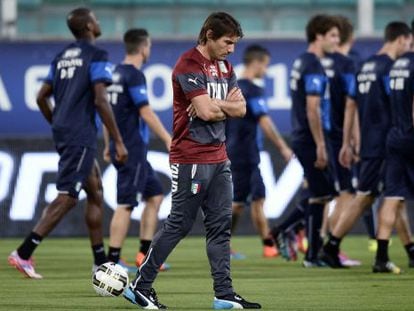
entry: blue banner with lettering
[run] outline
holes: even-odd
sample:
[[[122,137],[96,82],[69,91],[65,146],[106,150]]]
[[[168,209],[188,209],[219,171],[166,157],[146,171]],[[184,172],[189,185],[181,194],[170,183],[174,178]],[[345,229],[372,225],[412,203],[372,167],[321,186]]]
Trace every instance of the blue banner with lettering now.
[[[44,78],[47,74],[49,64],[53,58],[69,42],[0,42],[0,136],[39,136],[50,135],[50,128],[39,112],[36,103],[36,94]],[[241,71],[242,54],[245,47],[252,43],[264,45],[273,54],[266,81],[266,89],[270,114],[282,132],[289,133],[290,129],[290,102],[288,86],[288,77],[291,65],[294,60],[306,48],[306,44],[303,40],[283,39],[278,40],[243,40],[237,45],[235,53],[229,59],[235,67],[237,72]],[[171,129],[172,123],[172,99],[171,76],[172,69],[179,55],[194,45],[196,41],[176,41],[154,40],[150,60],[143,68],[148,82],[149,96],[152,107],[156,111],[167,128]],[[101,42],[97,44],[108,51],[112,62],[117,63],[122,62],[124,53],[122,42]],[[378,40],[363,40],[356,43],[355,49],[362,59],[375,52],[382,43]]]

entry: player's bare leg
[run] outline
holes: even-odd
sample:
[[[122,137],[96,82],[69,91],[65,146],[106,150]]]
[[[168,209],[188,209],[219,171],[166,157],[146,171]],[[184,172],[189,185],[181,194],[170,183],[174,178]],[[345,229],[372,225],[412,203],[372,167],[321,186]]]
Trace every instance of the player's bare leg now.
[[[158,226],[158,213],[162,202],[164,197],[163,195],[156,195],[146,199],[146,205],[141,216],[140,229],[140,250],[136,255],[135,262],[138,267],[141,265],[148,251]],[[164,263],[160,268],[161,271],[169,269],[169,265]]]
[[[407,212],[407,208],[405,202],[401,202],[401,207],[399,208],[395,224],[395,227],[401,241],[404,246],[412,242],[412,234],[411,230],[408,216]]]
[[[326,237],[330,230],[331,229],[329,225],[329,217],[331,213],[331,210],[335,209],[336,201],[335,199],[325,205],[324,209],[323,218],[322,224],[320,232],[321,238],[323,239]]]
[[[252,201],[251,206],[251,215],[252,221],[256,229],[262,240],[263,244],[263,257],[275,257],[279,254],[275,246],[273,239],[270,234],[269,228],[268,221],[264,213],[264,203],[266,199],[263,198]]]
[[[87,203],[85,213],[85,218],[89,233],[89,237],[92,245],[103,243],[103,189],[100,170],[96,160],[95,161],[91,173],[86,181],[84,189],[87,195]]]
[[[332,230],[332,235],[341,238],[345,236],[352,228],[355,223],[362,214],[366,208],[372,205],[374,198],[370,196],[362,194],[357,194],[353,199],[348,207],[343,210],[339,217],[335,226]]]
[[[251,202],[251,213],[252,221],[257,231],[262,239],[264,239],[268,236],[269,230],[268,222],[264,213],[263,207],[264,205],[264,199],[259,199]]]
[[[158,222],[158,213],[162,202],[164,197],[163,195],[158,195],[151,197],[146,200],[146,206],[143,211],[141,218],[140,229],[140,240],[152,240],[157,228]]]
[[[244,203],[238,202],[233,202],[232,205],[232,225],[231,230],[232,234],[233,234],[238,224],[240,218],[244,210]]]
[[[60,193],[43,211],[40,219],[32,231],[43,237],[47,236],[55,227],[66,214],[68,212],[75,206],[78,201],[77,199],[67,194]]]
[[[403,205],[400,198],[385,198],[381,208],[380,209],[378,215],[378,226],[377,237],[378,247],[374,265],[373,268],[373,272],[388,272],[396,274],[401,274],[401,269],[396,266],[389,260],[388,251],[389,238],[396,223],[397,216],[400,212]]]
[[[129,205],[119,205],[116,209],[112,217],[110,227],[110,236],[109,243],[110,247],[122,248],[122,246],[127,235],[128,230],[130,225],[130,220],[132,209]]]
[[[103,245],[103,218],[104,214],[103,207],[103,189],[100,170],[97,162],[95,159],[91,174],[89,175],[84,187],[84,189],[87,195],[87,203],[85,213],[85,220],[87,225],[94,258],[94,265],[99,266],[107,261]]]
[[[350,193],[347,191],[342,191],[335,199],[336,202],[335,207],[329,217],[329,228],[331,232],[335,227],[339,220],[340,216],[344,211],[345,209],[349,207],[351,203],[354,196]]]

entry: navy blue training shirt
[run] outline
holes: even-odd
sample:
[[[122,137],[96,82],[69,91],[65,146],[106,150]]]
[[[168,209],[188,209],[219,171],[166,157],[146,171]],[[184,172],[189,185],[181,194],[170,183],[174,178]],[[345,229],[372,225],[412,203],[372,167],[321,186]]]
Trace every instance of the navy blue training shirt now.
[[[113,74],[113,83],[108,89],[110,100],[117,124],[125,145],[129,152],[138,151],[144,156],[146,153],[147,136],[143,137],[142,133],[145,129],[146,125],[140,117],[139,113],[139,109],[144,106],[149,104],[147,92],[146,80],[143,73],[132,65],[126,64],[120,64],[115,67]],[[113,148],[113,141],[111,141],[111,148]]]
[[[390,131],[387,142],[392,144],[394,148],[402,148],[413,155],[414,149],[414,138],[413,115],[414,82],[414,52],[408,52],[395,61],[390,72],[390,104],[392,115],[392,128]]]
[[[233,165],[257,165],[260,161],[260,152],[263,148],[262,143],[262,133],[258,125],[259,118],[268,113],[268,109],[264,89],[247,79],[238,80],[238,84],[246,100],[246,115],[242,118],[228,118],[226,126],[226,138],[227,154]]]
[[[356,82],[355,78],[356,74],[356,64],[352,59],[339,53],[333,53],[327,55],[321,62],[325,70],[329,80],[330,102],[330,114],[331,134],[333,138],[342,141],[343,131],[343,126],[345,107],[347,97],[355,98],[355,92]]]
[[[369,58],[363,63],[361,68],[357,75],[357,101],[359,113],[361,136],[361,157],[381,157],[385,156],[385,149],[386,137],[391,124],[389,97],[389,74],[393,61],[388,55],[383,54],[381,55],[374,55]]]
[[[67,46],[67,47],[55,57],[51,64],[48,75],[44,82],[52,85],[55,102],[55,106],[53,110],[52,125],[53,136],[57,147],[72,145],[96,148],[96,138],[97,130],[95,118],[96,114],[93,84],[101,82],[110,84],[112,80],[111,65],[108,61],[107,52],[84,40],[79,40]]]
[[[321,97],[321,114],[324,129],[328,131],[329,123],[329,116],[324,115],[329,109],[329,95],[327,83],[327,77],[320,61],[315,54],[306,52],[294,61],[290,77],[290,90],[292,101],[292,127],[293,131],[292,140],[296,142],[314,143],[313,137],[310,130],[307,116],[306,97],[312,95]]]

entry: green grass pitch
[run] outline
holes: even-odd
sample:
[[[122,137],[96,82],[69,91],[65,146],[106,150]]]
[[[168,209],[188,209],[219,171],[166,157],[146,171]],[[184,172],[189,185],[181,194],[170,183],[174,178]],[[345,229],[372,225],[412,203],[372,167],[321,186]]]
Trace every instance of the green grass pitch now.
[[[396,236],[390,250],[390,254],[395,263],[404,269],[404,275],[380,275],[371,273],[371,265],[374,254],[367,252],[367,238],[353,236],[346,239],[343,246],[350,256],[362,260],[363,266],[347,270],[317,269],[303,269],[300,260],[296,262],[287,262],[280,258],[272,259],[261,258],[261,248],[259,239],[255,237],[235,237],[232,243],[235,249],[247,255],[247,259],[239,261],[232,261],[232,275],[236,291],[247,299],[260,302],[265,310],[390,310],[414,310],[414,269],[409,270],[407,266],[407,257]],[[44,276],[44,280],[36,281],[23,278],[20,273],[8,266],[7,255],[20,243],[22,239],[0,239],[0,310],[132,310],[137,308],[121,297],[107,298],[96,296],[91,284],[91,255],[87,238],[69,239],[50,238],[45,240],[36,252],[37,270]],[[154,285],[158,293],[160,301],[173,310],[211,310],[213,296],[211,280],[205,250],[205,243],[203,237],[190,237],[181,242],[167,261],[172,265],[172,270],[160,273]],[[132,261],[138,244],[138,239],[128,238],[123,253],[124,257]]]

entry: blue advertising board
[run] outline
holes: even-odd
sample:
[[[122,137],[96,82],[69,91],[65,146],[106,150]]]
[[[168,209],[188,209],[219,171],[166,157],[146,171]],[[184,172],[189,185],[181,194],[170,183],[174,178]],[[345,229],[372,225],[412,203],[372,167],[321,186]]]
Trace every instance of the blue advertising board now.
[[[68,42],[61,41],[57,42],[0,42],[0,136],[41,136],[50,135],[50,129],[38,111],[35,99],[43,78],[47,75],[49,64],[53,58]],[[290,67],[294,60],[306,47],[306,43],[302,40],[285,39],[277,40],[243,40],[237,46],[234,54],[229,57],[237,72],[241,71],[242,54],[245,47],[250,44],[255,43],[260,44],[268,48],[272,55],[271,62],[266,80],[266,89],[270,114],[283,133],[290,133],[290,100],[288,88],[288,78]],[[152,54],[149,61],[143,68],[147,78],[151,105],[158,114],[165,125],[170,129],[172,124],[172,98],[171,75],[172,69],[177,59],[181,53],[195,45],[195,41],[170,41],[161,40],[153,42]],[[122,62],[124,52],[121,42],[97,42],[102,47],[108,51],[112,62],[117,63]],[[363,58],[375,52],[380,46],[380,40],[364,40],[356,43],[355,49]]]

